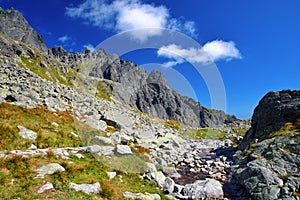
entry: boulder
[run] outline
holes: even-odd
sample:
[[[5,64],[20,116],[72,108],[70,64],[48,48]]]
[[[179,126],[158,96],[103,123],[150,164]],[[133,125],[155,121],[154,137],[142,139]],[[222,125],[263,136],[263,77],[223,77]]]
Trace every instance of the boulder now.
[[[96,136],[94,137],[102,142],[102,143],[107,144],[113,144],[111,139],[106,137],[100,136]]]
[[[125,145],[117,145],[115,149],[116,153],[121,155],[125,155],[132,154],[132,152],[129,146]]]
[[[174,190],[175,183],[174,180],[168,177],[165,179],[164,187],[163,185],[163,190],[168,194],[172,194]]]
[[[63,167],[57,163],[51,163],[45,166],[43,166],[37,170],[38,174],[37,177],[40,178],[44,178],[45,175],[50,174],[54,174],[56,172],[63,172],[65,171],[64,167]]]
[[[97,194],[101,192],[101,186],[99,182],[97,182],[93,184],[82,184],[70,183],[68,184],[68,188],[73,189],[78,192],[79,191],[81,191],[87,194],[91,194],[92,193]]]
[[[35,132],[24,127],[20,125],[17,126],[17,127],[19,130],[19,135],[25,139],[34,140],[37,138],[37,133],[35,133]]]
[[[38,192],[38,194],[44,193],[45,191],[54,189],[53,184],[49,182],[48,181],[45,185],[41,186],[37,192]]]
[[[220,182],[213,179],[208,179],[204,180],[199,180],[192,184],[186,184],[183,190],[183,195],[189,197],[187,198],[196,199],[223,199],[223,192],[222,185]]]
[[[270,137],[270,134],[280,130],[287,122],[292,123],[297,122],[300,118],[300,90],[286,90],[278,92],[271,92],[264,96],[255,109],[252,119],[251,127],[243,139],[239,147],[240,150],[244,150],[250,147],[250,145],[256,142],[259,142]]]

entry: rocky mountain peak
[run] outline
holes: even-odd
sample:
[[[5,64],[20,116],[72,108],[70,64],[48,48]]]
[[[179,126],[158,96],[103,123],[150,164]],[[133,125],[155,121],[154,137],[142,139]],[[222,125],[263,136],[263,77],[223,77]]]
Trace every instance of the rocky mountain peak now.
[[[14,39],[25,43],[43,52],[47,52],[49,50],[48,49],[41,35],[40,35],[31,27],[27,21],[20,12],[12,8],[7,10],[2,10],[4,9],[0,8],[0,32]]]
[[[156,69],[154,69],[149,75],[147,81],[147,83],[159,83],[165,85],[167,85],[167,81],[165,76],[159,71]]]

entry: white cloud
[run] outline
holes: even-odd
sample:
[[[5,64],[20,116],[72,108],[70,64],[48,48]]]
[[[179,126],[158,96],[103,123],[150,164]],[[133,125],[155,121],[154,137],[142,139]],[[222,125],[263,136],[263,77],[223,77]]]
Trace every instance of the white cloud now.
[[[66,35],[59,37],[58,40],[59,42],[64,43],[71,41],[71,37],[70,37]]]
[[[236,47],[234,42],[232,41],[227,42],[220,40],[216,40],[205,44],[202,49],[203,49],[213,61],[215,61],[223,59],[230,60],[234,58],[239,59],[243,58],[242,57],[239,51]]]
[[[66,15],[70,16],[70,17],[83,19],[86,23],[91,24],[97,27],[104,28],[118,32],[138,29],[157,28],[169,28],[173,30],[181,31],[192,36],[195,36],[195,26],[194,22],[174,19],[170,17],[169,10],[164,6],[156,6],[152,4],[146,4],[139,0],[114,0],[110,3],[105,0],[86,0],[85,2],[77,6],[66,7]],[[141,41],[143,41],[152,36],[160,35],[161,32],[157,30],[148,30],[133,33],[132,37]]]
[[[83,45],[83,47],[89,49],[91,51],[95,51],[95,47],[91,44],[87,44]]]
[[[220,40],[216,40],[211,42],[206,43],[202,48],[183,48],[180,46],[173,44],[166,46],[162,46],[157,52],[157,56],[168,58],[173,60],[162,64],[166,67],[171,67],[185,62],[196,63],[207,63],[211,61],[215,61],[224,59],[228,61],[234,58],[238,59],[242,59],[240,52],[235,46],[234,42],[230,41],[231,42],[225,42]]]

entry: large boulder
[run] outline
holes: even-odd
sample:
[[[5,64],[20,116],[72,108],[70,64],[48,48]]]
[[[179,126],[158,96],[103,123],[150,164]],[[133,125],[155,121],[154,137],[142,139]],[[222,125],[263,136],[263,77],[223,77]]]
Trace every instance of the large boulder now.
[[[271,134],[279,130],[288,122],[293,123],[300,119],[300,90],[286,90],[278,92],[271,92],[264,96],[255,109],[252,119],[251,127],[247,133],[239,146],[239,149],[243,150],[248,148],[252,144],[263,140],[269,138]]]
[[[232,181],[240,185],[245,188],[250,198],[255,199],[299,199],[300,173],[300,120],[300,91],[293,91],[287,90],[285,91],[268,93],[260,102],[254,112],[251,129],[249,130],[239,146],[239,149],[234,156],[235,163],[232,167]]]

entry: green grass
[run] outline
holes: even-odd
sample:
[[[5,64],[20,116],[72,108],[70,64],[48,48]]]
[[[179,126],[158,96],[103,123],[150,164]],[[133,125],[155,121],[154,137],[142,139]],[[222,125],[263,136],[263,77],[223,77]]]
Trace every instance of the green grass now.
[[[104,158],[100,159],[89,154],[82,153],[86,158],[80,159],[74,156],[70,156],[70,160],[63,160],[56,157],[50,149],[46,156],[39,156],[27,158],[23,158],[20,156],[13,156],[10,158],[0,158],[0,199],[70,199],[123,199],[123,192],[128,191],[136,193],[140,192],[157,193],[161,195],[162,199],[166,199],[162,192],[152,182],[140,179],[140,173],[145,170],[145,162],[142,153],[148,153],[149,150],[139,147],[135,147],[134,151],[138,151],[136,155],[118,157],[114,156],[110,159]],[[105,132],[100,132],[91,128],[85,124],[75,121],[69,112],[58,112],[55,114],[47,111],[42,105],[35,109],[28,109],[11,105],[3,102],[0,106],[0,150],[27,149],[32,143],[36,144],[39,148],[52,147],[82,146],[86,144],[93,144],[93,139],[95,135],[105,134]],[[66,188],[69,182],[80,184],[84,183],[88,184],[100,182],[102,190],[101,194],[93,194],[89,195]],[[47,164],[53,162],[61,164],[67,171],[50,175],[46,175],[44,179],[35,179],[37,169]],[[18,133],[17,125],[21,125],[38,133],[37,141],[31,141],[21,138]],[[55,191],[49,191],[42,194],[37,194],[37,190],[48,181],[54,185]],[[122,176],[122,182],[117,177],[109,181],[106,171],[117,171],[117,174]],[[69,132],[74,132],[81,136],[77,138],[72,136]],[[138,173],[127,173],[120,171],[126,169],[128,171],[140,172]],[[52,125],[53,121],[60,125],[57,127]],[[133,171],[131,167],[135,167]]]
[[[76,133],[78,131],[77,124],[73,117],[67,112],[58,112],[55,114],[47,110],[46,110],[44,106],[40,106],[34,109],[28,109],[17,106],[14,106],[7,103],[2,103],[0,106],[0,150],[27,149],[33,142],[38,148],[57,147],[64,147],[68,146],[73,147],[82,146],[83,144],[80,138],[75,138],[71,135],[71,131]],[[19,129],[17,128],[18,124],[36,132],[38,136],[36,141],[31,141],[23,138],[18,135]],[[56,127],[51,124],[55,122],[60,126]]]
[[[286,124],[278,131],[271,134],[270,133],[270,138],[277,137],[275,136],[289,135],[293,135],[297,132],[299,132],[300,128],[300,119],[293,123],[291,122],[284,123]]]
[[[110,96],[109,96],[107,92],[102,85],[102,84],[100,81],[97,85],[97,90],[96,97],[108,100],[108,101],[112,101]]]
[[[86,157],[82,159],[71,156],[71,159],[67,161],[51,157],[39,157],[41,156],[25,159],[18,155],[8,159],[0,159],[0,198],[5,199],[16,199],[19,197],[22,199],[113,199],[111,200],[123,199],[123,194],[125,191],[145,193],[157,193],[161,195],[162,199],[166,199],[163,193],[155,186],[150,181],[142,180],[138,173],[124,173],[120,171],[116,171],[118,176],[111,180],[107,176],[106,172],[114,170],[105,165],[100,161],[89,154],[82,154]],[[66,172],[57,172],[51,175],[46,175],[44,179],[35,179],[36,169],[51,162],[57,162],[65,168]],[[92,194],[88,195],[81,192],[77,192],[67,187],[67,185],[72,182],[79,184],[91,184],[96,182],[100,183],[102,190],[101,194]],[[42,194],[37,194],[37,190],[48,181],[52,183],[55,189],[55,193],[49,191]],[[15,184],[11,184],[13,178]]]
[[[73,85],[72,80],[77,76],[77,72],[76,72],[72,69],[68,69],[68,73],[64,73],[59,67],[50,66],[47,68],[41,67],[40,64],[41,57],[32,58],[28,58],[22,55],[20,57],[22,61],[18,63],[19,66],[30,70],[41,77],[50,81],[54,82],[58,82],[65,85],[72,87],[73,87]],[[59,66],[62,64],[58,63],[56,64]]]
[[[222,140],[225,138],[226,134],[226,132],[222,130],[215,129],[209,128],[202,128],[198,129],[189,127],[184,125],[179,122],[172,120],[166,120],[164,125],[167,127],[169,127],[176,130],[181,133],[184,137],[191,139],[197,139],[195,140],[206,139],[217,139]]]

